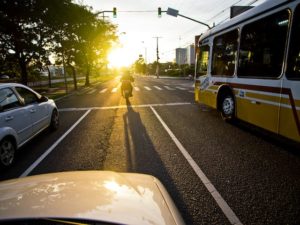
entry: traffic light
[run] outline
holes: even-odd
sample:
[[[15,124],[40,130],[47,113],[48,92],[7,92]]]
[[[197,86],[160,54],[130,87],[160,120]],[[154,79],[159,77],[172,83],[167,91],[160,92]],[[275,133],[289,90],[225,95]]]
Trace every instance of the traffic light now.
[[[113,17],[116,18],[117,16],[117,8],[115,7],[113,7]]]
[[[161,12],[161,7],[158,7],[158,17],[161,17],[162,11]]]

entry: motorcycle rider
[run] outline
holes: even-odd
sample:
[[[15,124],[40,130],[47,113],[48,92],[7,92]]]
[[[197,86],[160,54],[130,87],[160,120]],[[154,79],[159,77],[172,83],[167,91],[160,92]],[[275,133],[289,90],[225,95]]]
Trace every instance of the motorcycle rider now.
[[[134,82],[134,79],[129,70],[128,70],[124,72],[123,75],[120,80],[122,82],[121,89],[121,93],[124,98],[124,91],[125,89],[129,89],[130,95],[128,96],[132,97],[132,92],[133,88],[131,83]]]

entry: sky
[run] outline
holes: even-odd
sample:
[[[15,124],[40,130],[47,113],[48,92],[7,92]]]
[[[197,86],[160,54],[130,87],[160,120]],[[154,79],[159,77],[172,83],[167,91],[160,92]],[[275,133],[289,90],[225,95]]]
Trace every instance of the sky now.
[[[156,37],[158,37],[159,52],[160,62],[171,62],[175,60],[175,49],[181,47],[186,47],[194,42],[194,36],[205,32],[208,28],[200,24],[181,17],[175,17],[162,13],[162,17],[158,17],[158,7],[166,11],[168,7],[178,10],[180,14],[211,25],[216,25],[228,18],[230,13],[230,6],[235,5],[258,5],[266,0],[172,0],[81,0],[77,0],[82,4],[91,6],[93,12],[113,10],[113,6],[117,8],[117,17],[114,19],[112,13],[105,13],[105,20],[109,20],[112,23],[117,25],[120,42],[120,45],[114,47],[109,58],[111,66],[126,66],[131,64],[138,59],[139,55],[143,56],[147,63],[153,63],[156,59]]]

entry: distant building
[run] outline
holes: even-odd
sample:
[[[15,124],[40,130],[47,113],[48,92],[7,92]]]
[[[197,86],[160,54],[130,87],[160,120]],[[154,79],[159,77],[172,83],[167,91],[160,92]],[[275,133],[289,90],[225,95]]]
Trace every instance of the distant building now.
[[[176,63],[179,65],[187,64],[187,49],[185,48],[176,48]]]
[[[176,51],[176,62],[179,66],[180,65],[186,64],[191,65],[195,64],[195,46],[192,44],[185,48],[177,48]]]
[[[195,47],[193,43],[192,45],[190,45],[186,48],[187,50],[187,62],[185,62],[189,65],[194,65],[195,63]]]

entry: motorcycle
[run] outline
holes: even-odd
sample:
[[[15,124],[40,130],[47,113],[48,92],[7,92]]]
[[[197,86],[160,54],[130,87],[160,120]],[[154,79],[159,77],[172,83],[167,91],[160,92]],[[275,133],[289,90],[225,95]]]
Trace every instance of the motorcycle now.
[[[132,89],[131,82],[126,80],[125,80],[123,81],[122,82],[122,95],[126,100],[130,97],[132,96]]]

